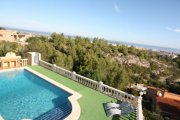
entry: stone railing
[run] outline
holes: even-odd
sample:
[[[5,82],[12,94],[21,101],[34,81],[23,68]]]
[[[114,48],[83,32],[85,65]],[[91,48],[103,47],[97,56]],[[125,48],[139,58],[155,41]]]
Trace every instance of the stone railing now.
[[[41,60],[39,61],[39,65],[44,67],[55,72],[71,79],[86,86],[96,90],[109,96],[121,101],[127,101],[131,104],[134,105],[137,109],[137,120],[143,120],[142,105],[142,97],[137,97],[135,96],[122,91],[114,88],[107,85],[103,84],[103,82],[98,82],[94,80],[90,79],[75,73],[76,72],[72,72],[57,66],[55,64],[51,64]]]
[[[53,63],[53,67],[52,70],[57,73],[62,75],[71,79],[72,77],[72,72],[65,69],[59,67],[54,64]]]
[[[39,65],[51,70],[52,70],[52,64],[49,63],[41,60],[40,62],[39,60]]]
[[[72,79],[84,85],[96,90],[99,90],[99,86],[100,86],[98,82],[85,77],[75,73],[76,72],[73,72],[73,76],[76,76]]]
[[[21,59],[21,64],[22,66],[26,66],[28,63],[28,59]]]
[[[51,64],[47,62],[40,60],[39,63],[39,65],[44,67],[57,73],[69,78],[72,78],[72,72],[57,66],[55,64]]]
[[[109,86],[104,84],[102,84],[101,87],[101,92],[107,95],[122,101],[127,101],[132,104],[136,106],[137,106],[138,98],[133,95],[127,93],[122,91]]]

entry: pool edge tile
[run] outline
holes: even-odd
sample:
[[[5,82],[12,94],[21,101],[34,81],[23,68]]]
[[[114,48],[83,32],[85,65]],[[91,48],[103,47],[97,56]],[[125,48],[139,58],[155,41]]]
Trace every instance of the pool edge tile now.
[[[4,120],[2,116],[0,114],[0,120]]]

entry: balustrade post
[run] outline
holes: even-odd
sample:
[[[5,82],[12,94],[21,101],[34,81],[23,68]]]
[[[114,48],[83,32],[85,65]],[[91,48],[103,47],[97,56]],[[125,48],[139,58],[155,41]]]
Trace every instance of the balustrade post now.
[[[41,59],[41,53],[38,53],[38,58],[40,62]]]
[[[74,71],[70,73],[72,73],[72,80],[76,80],[76,72]]]
[[[99,82],[99,86],[98,90],[101,92],[103,92],[102,88],[103,82],[101,81]]]
[[[143,120],[144,119],[143,115],[142,106],[142,97],[140,95],[137,99],[137,120]]]
[[[56,64],[52,64],[51,69],[52,71],[56,72]]]
[[[3,70],[4,67],[4,63],[5,62],[1,61],[1,66]]]

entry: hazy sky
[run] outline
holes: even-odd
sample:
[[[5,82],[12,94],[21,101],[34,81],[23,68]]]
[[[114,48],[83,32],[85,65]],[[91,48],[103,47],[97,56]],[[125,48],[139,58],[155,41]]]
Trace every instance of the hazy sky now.
[[[0,0],[0,26],[20,28],[34,30],[46,31],[51,32],[62,32],[69,35],[80,35],[90,37],[97,37],[104,38],[110,40],[122,41],[139,43],[153,45],[176,48],[180,48],[180,0]]]

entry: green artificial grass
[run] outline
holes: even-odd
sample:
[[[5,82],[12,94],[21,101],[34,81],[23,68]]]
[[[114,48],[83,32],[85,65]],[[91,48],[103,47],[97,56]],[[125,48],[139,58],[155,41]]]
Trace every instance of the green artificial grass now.
[[[105,113],[103,106],[103,103],[112,102],[110,101],[116,102],[117,100],[92,89],[85,86],[81,84],[60,75],[47,69],[40,66],[27,66],[34,70],[56,81],[60,83],[65,86],[66,86],[75,91],[81,94],[82,96],[78,101],[80,105],[81,111],[80,120],[135,120],[136,118],[136,113],[134,112],[127,116],[123,116],[119,117],[119,116],[110,117],[108,118]]]

